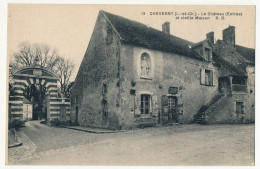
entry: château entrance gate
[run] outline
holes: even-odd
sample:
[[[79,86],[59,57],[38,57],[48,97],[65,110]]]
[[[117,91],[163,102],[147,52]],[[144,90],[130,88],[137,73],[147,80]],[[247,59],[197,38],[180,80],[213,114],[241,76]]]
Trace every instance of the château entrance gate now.
[[[13,79],[14,85],[13,83],[14,94],[11,96],[9,96],[10,116],[11,120],[16,119],[24,120],[26,115],[24,110],[23,105],[24,92],[27,87],[33,85],[39,85],[44,86],[47,90],[45,98],[47,109],[47,119],[45,119],[49,125],[50,121],[56,119],[63,121],[70,121],[70,99],[66,98],[58,98],[57,89],[57,83],[58,79],[56,75],[48,70],[38,65],[34,65],[32,66],[27,66],[17,69],[13,74]],[[62,119],[60,115],[62,111]]]

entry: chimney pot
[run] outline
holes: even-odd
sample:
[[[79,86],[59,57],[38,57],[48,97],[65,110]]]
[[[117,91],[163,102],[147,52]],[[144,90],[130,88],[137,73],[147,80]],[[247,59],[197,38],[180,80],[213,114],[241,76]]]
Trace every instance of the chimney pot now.
[[[206,37],[213,46],[214,44],[214,32],[213,31],[208,33],[207,32]]]
[[[231,46],[235,47],[235,27],[233,26],[229,26],[229,27],[225,29],[222,31],[223,41],[227,44]]]
[[[162,26],[162,31],[166,33],[170,34],[170,22],[165,22]]]

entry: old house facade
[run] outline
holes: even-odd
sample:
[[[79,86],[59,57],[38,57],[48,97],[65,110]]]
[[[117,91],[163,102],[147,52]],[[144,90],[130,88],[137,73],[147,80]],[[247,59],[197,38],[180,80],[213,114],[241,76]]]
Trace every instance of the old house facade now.
[[[27,121],[28,120],[32,120],[33,116],[32,113],[33,111],[32,104],[29,100],[24,97],[23,98],[23,120]]]
[[[147,125],[179,123],[191,123],[195,121],[207,123],[215,123],[228,122],[223,111],[218,120],[215,116],[218,112],[214,114],[216,107],[215,103],[227,98],[231,103],[226,107],[232,107],[232,113],[236,115],[236,109],[242,105],[242,109],[254,102],[253,94],[249,96],[248,90],[254,90],[254,82],[249,80],[247,72],[232,74],[227,74],[226,67],[233,70],[233,68],[225,65],[230,60],[225,60],[219,42],[214,45],[214,33],[211,32],[206,35],[206,40],[197,43],[193,43],[170,34],[170,23],[167,22],[162,25],[162,31],[157,30],[140,23],[102,11],[100,10],[93,33],[86,52],[78,72],[71,94],[71,121],[80,125],[124,129]],[[245,78],[246,82],[241,81],[240,85],[250,82],[253,87],[246,87],[246,93],[234,95],[233,89],[239,86],[234,87],[233,83],[227,85],[224,93],[220,87],[221,80],[227,78],[234,77],[239,74]],[[254,63],[245,58],[241,62],[246,65],[243,69],[254,72]],[[253,116],[252,109],[248,110],[248,121],[252,120]],[[245,103],[246,97],[250,97],[250,103]],[[232,117],[227,119],[235,119],[231,122],[237,122],[237,117]],[[220,105],[221,110],[229,110]],[[240,97],[236,100],[234,97]],[[241,54],[237,53],[236,57]]]

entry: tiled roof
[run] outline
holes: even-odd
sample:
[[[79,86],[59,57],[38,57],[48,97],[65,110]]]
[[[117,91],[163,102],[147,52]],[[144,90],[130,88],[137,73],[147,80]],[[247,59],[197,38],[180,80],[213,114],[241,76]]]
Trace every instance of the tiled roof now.
[[[203,58],[190,48],[194,43],[169,34],[150,27],[144,24],[128,19],[103,11],[101,11],[106,17],[115,29],[118,34],[123,42],[124,42],[151,49],[167,52],[173,53],[197,59],[204,60]]]
[[[213,54],[213,59],[214,63],[215,63],[223,69],[221,69],[222,75],[226,76],[233,75],[241,76],[239,75],[245,75],[245,71],[242,71],[245,69],[240,69],[237,67],[228,62],[224,59],[221,57],[220,57],[214,53]]]
[[[242,56],[254,64],[255,64],[255,49],[245,47],[237,45],[236,46],[236,51]]]
[[[203,45],[203,43],[208,42],[213,48],[213,46],[209,40],[208,39],[204,39],[206,40],[203,40],[192,45],[192,48],[195,48],[201,45]]]
[[[247,76],[247,72],[246,69],[248,65],[251,65],[255,63],[253,63],[244,56],[241,55],[240,52],[237,51],[237,48],[234,48],[228,45],[221,40],[218,40],[215,45],[215,48],[216,56],[213,58],[216,63],[220,65],[226,70],[229,72],[229,76],[230,75]]]

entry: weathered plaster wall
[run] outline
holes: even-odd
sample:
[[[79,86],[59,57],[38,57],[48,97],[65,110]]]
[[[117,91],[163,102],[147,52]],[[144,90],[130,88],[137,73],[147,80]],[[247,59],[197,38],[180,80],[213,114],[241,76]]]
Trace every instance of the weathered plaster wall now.
[[[247,107],[248,105],[247,110],[247,112],[250,112],[252,121],[255,121],[255,67],[253,66],[248,66],[247,69],[248,79],[247,83],[248,89],[247,87],[248,91],[247,89],[248,96],[247,100],[248,102]]]
[[[164,83],[167,84],[164,89],[165,94],[170,86],[178,86],[184,88],[180,92],[183,104],[184,111],[183,116],[180,116],[180,121],[185,123],[193,121],[193,116],[197,113],[201,106],[207,104],[213,96],[217,94],[218,87],[218,69],[211,64],[207,62],[203,62],[192,59],[186,57],[176,56],[174,58],[171,54],[166,54],[164,58],[165,58],[164,71]],[[201,84],[201,74],[200,70],[208,69],[213,70],[213,86],[206,86]],[[170,59],[173,57],[174,59]]]
[[[119,50],[119,40],[113,29],[108,36],[108,28],[109,24],[101,12],[97,20],[92,36],[75,81],[75,84],[72,90],[72,94],[71,98],[72,102],[71,115],[72,122],[76,122],[76,106],[78,106],[78,123],[81,125],[103,127],[119,128],[118,112],[119,110],[117,104],[119,101],[118,74]],[[106,117],[103,116],[103,100],[107,100],[108,110],[108,116]],[[107,86],[107,92],[104,96],[102,93],[102,88],[104,82]],[[109,43],[107,43],[107,38],[109,35]]]
[[[134,102],[134,96],[130,94],[130,89],[136,89],[135,104],[136,106],[135,113],[140,111],[140,94],[151,94],[154,102],[153,107],[154,111],[152,115],[156,116],[161,108],[161,101],[162,95],[167,95],[169,87],[180,87],[183,89],[179,91],[179,104],[183,104],[184,111],[182,116],[179,117],[179,123],[188,123],[193,121],[193,117],[198,111],[200,107],[208,102],[217,92],[217,81],[218,73],[217,68],[208,62],[204,62],[178,55],[133,46],[128,44],[123,44],[121,50],[121,65],[120,74],[123,78],[121,89],[121,96],[124,103],[121,107],[124,119],[122,119],[123,123],[127,126],[135,125],[134,124],[135,119],[133,114]],[[152,74],[151,79],[145,79],[141,78],[140,67],[141,56],[144,52],[149,54],[151,57],[151,66]],[[201,68],[208,68],[214,71],[213,75],[214,79],[213,86],[200,85],[200,74]],[[135,86],[130,85],[133,80],[135,82]]]
[[[250,95],[246,94],[228,94],[222,98],[215,104],[210,107],[206,112],[206,123],[209,124],[225,124],[240,123],[241,121],[241,115],[237,115],[236,110],[236,102],[243,102],[244,104],[245,119],[244,121],[245,123],[250,122],[254,122],[254,111],[252,111],[252,101],[249,99]]]

